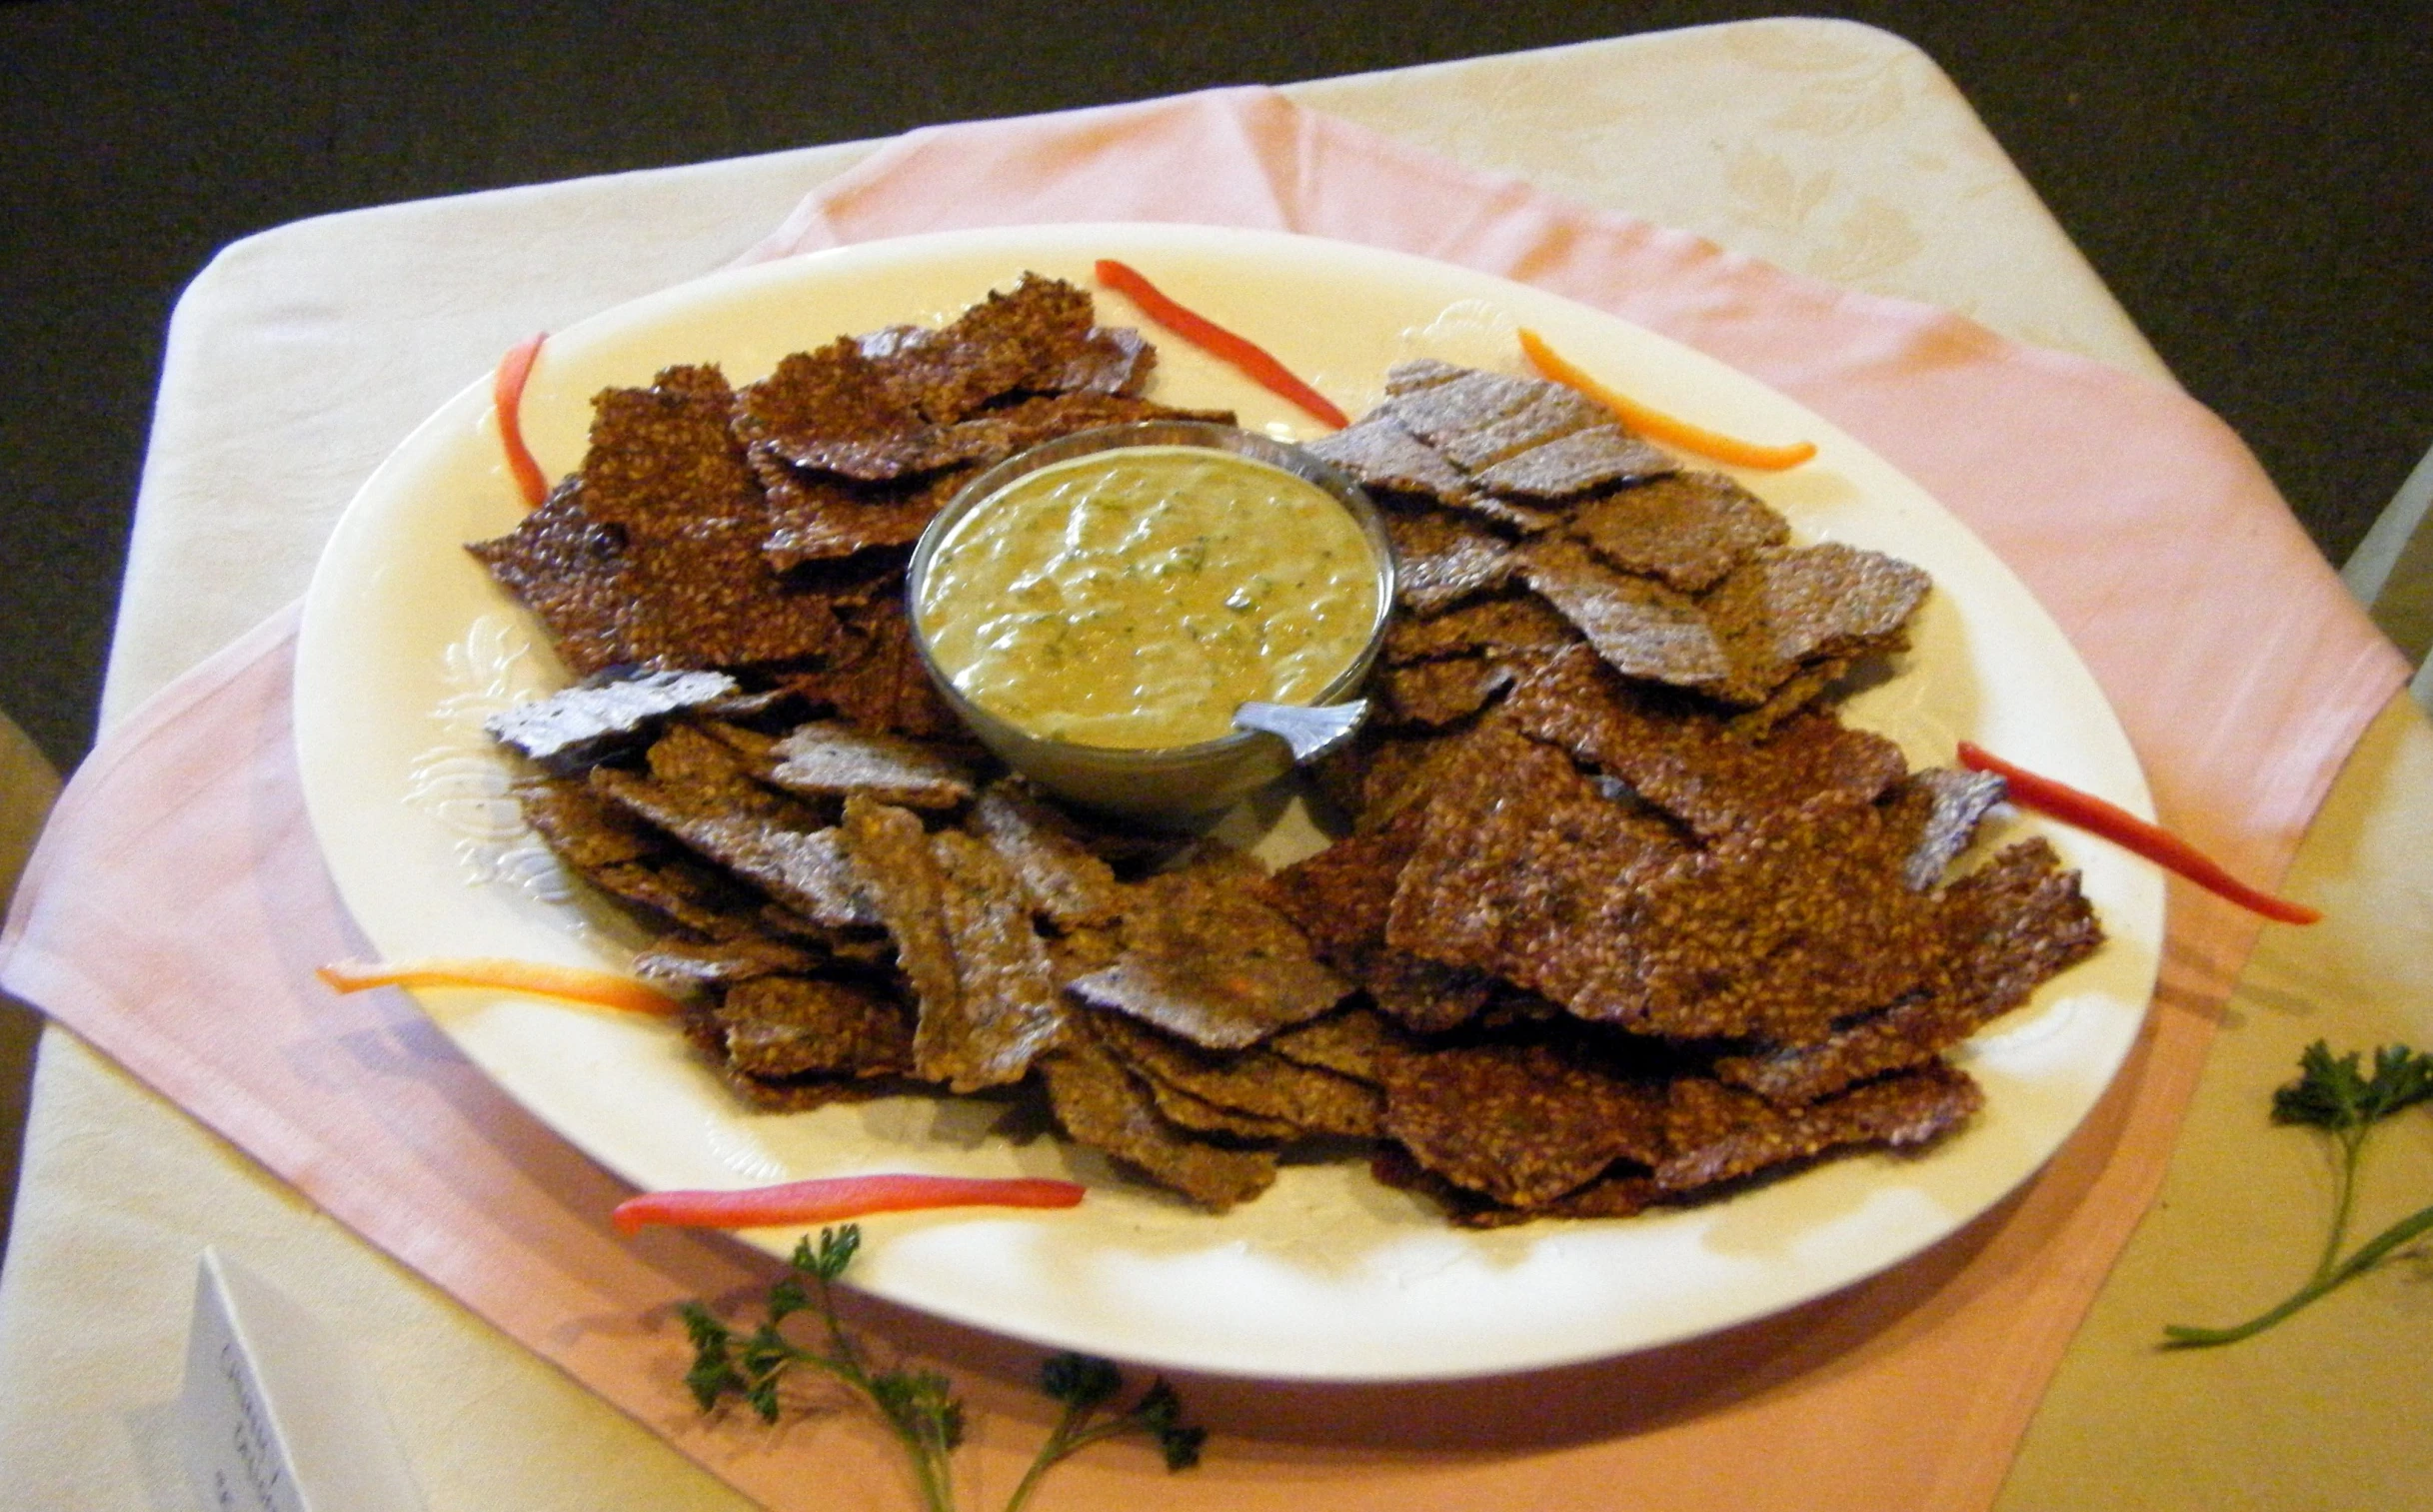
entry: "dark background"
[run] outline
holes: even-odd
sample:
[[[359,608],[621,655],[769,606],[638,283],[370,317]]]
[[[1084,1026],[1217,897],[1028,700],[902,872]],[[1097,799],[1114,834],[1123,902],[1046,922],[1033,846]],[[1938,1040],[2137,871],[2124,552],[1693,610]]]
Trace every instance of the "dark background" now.
[[[88,746],[165,323],[181,287],[229,240],[300,217],[408,198],[892,134],[922,123],[1139,98],[1223,83],[1277,83],[1772,13],[1766,5],[1519,0],[1460,6],[1374,0],[1167,0],[1163,3],[671,3],[117,4],[0,0],[0,550],[10,611],[0,628],[0,704],[65,767]],[[1806,6],[1881,26],[1920,44],[1954,79],[2183,382],[2245,435],[2328,557],[2342,560],[2433,439],[2433,2],[2317,6],[2241,0],[1977,1]]]

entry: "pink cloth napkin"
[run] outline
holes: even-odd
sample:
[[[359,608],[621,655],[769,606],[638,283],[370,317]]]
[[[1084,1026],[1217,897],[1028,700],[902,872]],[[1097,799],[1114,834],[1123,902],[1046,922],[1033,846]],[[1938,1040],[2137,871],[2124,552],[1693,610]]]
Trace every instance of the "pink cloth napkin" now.
[[[916,132],[809,199],[756,256],[950,226],[1074,220],[1182,220],[1293,230],[1397,248],[1536,283],[1695,345],[1789,392],[1907,471],[1971,524],[2041,597],[2104,685],[2145,761],[2165,820],[2248,877],[2277,878],[2354,738],[2405,678],[2401,660],[2356,611],[2236,438],[2186,398],[2078,359],[2022,348],[1949,314],[1809,283],[1694,239],[1460,170],[1253,89],[1142,105]],[[671,1304],[759,1284],[768,1262],[723,1240],[669,1234],[618,1242],[603,1221],[622,1188],[497,1092],[402,998],[328,995],[310,967],[359,949],[305,827],[287,731],[293,615],[268,622],[131,717],[74,777],[28,874],[0,950],[0,983],[42,1006],[350,1225],[771,1507],[905,1506],[907,1491],[879,1434],[850,1416],[770,1437],[741,1422],[701,1424],[676,1383],[685,1356]],[[1216,1379],[1185,1382],[1187,1397],[1217,1434],[1207,1466],[1169,1481],[1145,1452],[1112,1448],[1067,1466],[1052,1493],[1057,1506],[1416,1508],[1609,1504],[1616,1486],[1666,1508],[1980,1508],[1989,1502],[2062,1348],[2158,1183],[2218,1009],[2259,927],[2251,917],[2176,885],[2158,1009],[2117,1085],[2058,1158],[2011,1200],[1925,1256],[1794,1313],[1655,1353],[1523,1377],[1401,1388],[1318,1388]],[[870,1325],[959,1373],[979,1414],[970,1470],[1002,1500],[1043,1427],[1023,1347],[873,1304]]]

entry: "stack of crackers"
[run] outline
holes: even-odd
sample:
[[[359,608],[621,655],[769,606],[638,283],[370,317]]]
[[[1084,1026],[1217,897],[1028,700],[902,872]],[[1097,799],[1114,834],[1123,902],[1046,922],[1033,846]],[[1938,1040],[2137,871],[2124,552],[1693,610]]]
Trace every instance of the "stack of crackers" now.
[[[1106,422],[1183,414],[1139,397],[1156,355],[1136,334],[1096,326],[1083,292],[1036,276],[939,329],[899,327],[789,358],[765,381],[733,390],[713,368],[672,368],[648,388],[602,394],[587,459],[514,534],[471,549],[540,619],[583,684],[494,726],[529,761],[525,814],[571,868],[651,928],[636,968],[689,994],[692,1038],[744,1097],[775,1110],[906,1090],[1001,1098],[1009,1130],[1040,1121],[1212,1211],[1254,1197],[1288,1161],[1357,1158],[1468,1224],[1614,1215],[1720,1195],[1837,1149],[1922,1145],[1965,1123],[1982,1094],[1946,1052],[2101,941],[2076,879],[2040,839],[2007,846],[1961,871],[1999,779],[1908,764],[1889,742],[1838,722],[1836,693],[1889,665],[1930,585],[1914,567],[1842,545],[1792,546],[1789,524],[1728,477],[1688,471],[1565,388],[1427,361],[1396,367],[1378,410],[1311,449],[1359,479],[1385,511],[1401,582],[1367,731],[1317,774],[1341,837],[1272,876],[1243,854],[1063,809],[999,768],[951,723],[912,656],[902,590],[908,547],[964,478],[1034,442]]]

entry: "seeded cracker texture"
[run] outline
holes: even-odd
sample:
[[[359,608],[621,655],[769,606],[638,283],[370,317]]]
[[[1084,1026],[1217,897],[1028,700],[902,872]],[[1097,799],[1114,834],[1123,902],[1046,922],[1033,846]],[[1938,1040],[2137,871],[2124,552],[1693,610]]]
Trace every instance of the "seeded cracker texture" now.
[[[968,765],[900,736],[862,730],[842,722],[824,721],[799,726],[772,748],[776,761],[768,777],[775,785],[806,796],[841,798],[856,791],[901,806],[944,809],[958,807],[973,796],[973,775]]]
[[[1429,509],[1396,509],[1382,517],[1397,563],[1397,600],[1402,606],[1419,615],[1431,614],[1474,595],[1502,589],[1510,580],[1517,564],[1511,547],[1494,534],[1447,512]]]
[[[1608,667],[1628,677],[1689,689],[1714,690],[1729,680],[1734,669],[1724,646],[1696,601],[1656,581],[1624,574],[1604,566],[1584,547],[1566,538],[1535,542],[1524,556],[1523,573],[1530,588],[1577,628]]]
[[[786,906],[819,923],[849,928],[879,922],[852,862],[815,809],[753,781],[737,754],[697,729],[679,726],[651,748],[649,774],[603,766],[590,772],[590,785],[601,796],[685,843]]]
[[[1735,704],[1759,704],[1811,662],[1893,651],[1905,646],[1904,628],[1931,586],[1921,570],[1877,553],[1830,543],[1813,547],[1762,552],[1738,568],[1715,589],[1705,611],[1718,640],[1727,650],[1731,670],[1712,687],[1716,696]]]
[[[1380,410],[1312,447],[1377,493],[1400,565],[1397,613],[1370,693],[1381,713],[1318,773],[1344,837],[1270,878],[1245,857],[1110,827],[1010,779],[951,720],[914,653],[903,599],[906,550],[963,480],[1020,448],[1091,425],[1184,412],[1142,397],[1157,355],[1136,333],[1099,328],[1083,290],[1032,276],[937,329],[899,325],[798,353],[739,391],[706,366],[601,394],[585,463],[511,534],[471,549],[542,624],[585,687],[511,717],[498,732],[547,770],[516,785],[528,821],[571,869],[653,931],[634,969],[688,996],[685,1033],[751,1106],[779,1112],[906,1090],[1036,1097],[1072,1141],[1216,1212],[1271,1185],[1281,1162],[1373,1147],[1376,1172],[1467,1225],[1622,1217],[1656,1204],[1708,1200],[1842,1148],[1922,1144],[1964,1123],[1982,1096],[1944,1054],[2101,942],[2075,876],[2038,840],[1968,865],[2000,784],[1940,768],[1912,774],[1890,744],[1840,725],[1832,706],[1845,674],[1899,652],[1929,585],[1913,567],[1847,546],[1793,546],[1786,521],[1720,474],[1690,472],[1558,386],[1423,361],[1396,367]]]
[[[1389,627],[1382,654],[1388,668],[1476,653],[1535,655],[1549,654],[1579,643],[1580,637],[1546,602],[1533,596],[1475,601],[1432,617],[1401,620]]]
[[[1283,1027],[1310,1019],[1337,1003],[1351,985],[1316,959],[1306,938],[1277,909],[1240,883],[1242,862],[1211,856],[1192,866],[1152,877],[1140,884],[1125,916],[1122,952],[1113,965],[1073,981],[1071,990],[1093,1005],[1126,1013],[1206,1048],[1240,1049]]]
[[[1677,591],[1694,594],[1712,587],[1752,554],[1788,542],[1789,523],[1738,484],[1719,474],[1687,472],[1601,495],[1582,505],[1567,523],[1566,531],[1586,544],[1598,558],[1623,571],[1654,577]]]
[[[1848,729],[1821,712],[1791,721],[1761,740],[1739,736],[1718,713],[1683,706],[1678,696],[1625,681],[1585,652],[1573,650],[1551,660],[1505,706],[1518,728],[1625,781],[1633,791],[1706,839],[1718,838],[1765,814],[1825,793],[1872,801],[1903,779],[1906,765],[1897,748],[1876,735]],[[1947,838],[1964,837],[1975,821],[1954,810]],[[1940,876],[1947,853],[1927,873],[1928,881]]]
[[[626,638],[626,620],[639,613],[626,534],[592,519],[582,508],[580,483],[572,480],[562,485],[509,536],[468,546],[469,552],[534,615],[548,633],[562,661],[580,678],[640,660]]]
[[[1374,1086],[1323,1068],[1306,1065],[1260,1048],[1232,1054],[1215,1054],[1118,1015],[1103,1015],[1096,1021],[1099,1038],[1134,1071],[1156,1087],[1173,1088],[1211,1105],[1288,1126],[1286,1137],[1301,1134],[1329,1134],[1363,1138],[1377,1135],[1380,1094]]]
[[[1845,1145],[1881,1143],[1896,1148],[1926,1143],[1957,1125],[1982,1106],[1983,1093],[1963,1072],[1935,1061],[1798,1110],[1779,1109],[1750,1093],[1690,1077],[1674,1083],[1666,1111],[1667,1141],[1672,1151],[1653,1171],[1657,1188],[1673,1192],[1693,1191]]]
[[[1038,1055],[1060,1041],[1068,1013],[1046,945],[1033,928],[1029,900],[1008,863],[983,842],[958,830],[941,830],[929,840],[941,881],[944,920],[956,967],[960,1044],[938,1046],[962,1072],[945,1078],[958,1089],[1018,1082]],[[922,1021],[925,1034],[936,1024],[947,1038],[948,1028],[926,1009]],[[924,1074],[936,1075],[933,1057],[924,1057]]]
[[[1292,1121],[1244,1111],[1202,1098],[1173,1084],[1144,1076],[1143,1081],[1160,1116],[1175,1126],[1198,1133],[1220,1136],[1243,1145],[1276,1147],[1300,1137],[1304,1131]]]
[[[1815,1043],[1784,1045],[1717,1059],[1714,1070],[1722,1080],[1750,1088],[1778,1105],[1800,1106],[1882,1073],[1926,1063],[2023,1001],[2036,983],[2091,953],[2101,939],[2093,914],[2045,841],[2039,839],[2010,847],[1985,866],[1951,884],[1941,899],[1939,922],[1952,952],[1952,963],[1929,992],[1845,1024]]]
[[[1675,466],[1662,452],[1623,432],[1602,407],[1557,384],[1461,369],[1424,360],[1399,365],[1387,375],[1387,411],[1403,428],[1465,474],[1476,488],[1491,495],[1556,500],[1616,481],[1661,476]]]
[[[542,700],[525,703],[487,721],[484,732],[547,770],[560,773],[583,770],[614,754],[642,742],[672,714],[715,707],[737,694],[734,679],[715,672],[664,672],[577,686]]]
[[[1457,467],[1416,437],[1389,413],[1381,411],[1354,423],[1351,427],[1311,442],[1307,450],[1350,473],[1367,488],[1389,495],[1402,495],[1455,507],[1471,505],[1479,496]],[[1533,511],[1521,511],[1508,523],[1516,523],[1543,518]]]
[[[755,454],[754,466],[766,489],[770,521],[759,548],[769,569],[782,575],[819,562],[849,560],[861,554],[891,548],[909,549],[966,479],[962,472],[928,476],[907,487],[886,490],[860,489],[830,477],[799,472],[772,462],[767,454]]]
[[[675,847],[659,830],[594,795],[584,781],[570,778],[527,778],[513,788],[526,822],[547,842],[560,859],[579,873],[664,855]]]
[[[827,962],[823,953],[806,944],[777,937],[749,935],[700,941],[667,936],[637,953],[632,966],[637,975],[679,993],[710,985],[723,986],[770,976],[815,976]]]
[[[1647,1166],[1661,1158],[1664,1096],[1660,1083],[1646,1084],[1604,1074],[1543,1044],[1474,1046],[1390,1056],[1384,1060],[1385,1126],[1421,1166],[1460,1186],[1512,1207],[1537,1207],[1585,1184],[1621,1159]]]
[[[584,467],[574,480],[511,536],[473,549],[542,618],[581,675],[624,663],[652,669],[713,669],[819,655],[835,645],[839,623],[825,599],[785,582],[760,559],[770,517],[766,498],[728,425],[734,396],[715,368],[671,368],[646,390],[608,390],[600,396]]]
[[[1901,882],[1902,838],[1873,805],[1828,797],[1771,813],[1649,878],[1630,906],[1626,924],[1604,939],[1570,943],[1539,975],[1538,988],[1580,1016],[1671,1037],[1760,1036],[1788,1042],[1821,1038],[1835,1019],[1888,1003],[1927,981],[1937,941],[1930,904]]]
[[[1986,814],[2006,793],[2006,784],[1999,775],[1953,767],[1933,767],[1910,774],[1900,798],[1916,827],[1916,838],[1904,862],[1903,881],[1915,891],[1929,890],[1969,843]]]
[[[909,618],[900,603],[893,599],[855,609],[843,642],[824,667],[772,675],[779,687],[856,725],[926,739],[950,738],[960,730],[923,667],[912,639]]]
[[[1105,1152],[1212,1211],[1222,1212],[1263,1192],[1275,1179],[1278,1159],[1271,1148],[1232,1146],[1199,1138],[1162,1116],[1148,1087],[1095,1039],[1083,1036],[1043,1062],[1050,1105],[1060,1125],[1078,1142]]]
[[[912,1069],[911,1028],[900,1006],[882,994],[844,982],[775,975],[750,979],[724,994],[715,1012],[729,1058],[738,1069],[756,1077],[775,1078],[812,1074],[867,1076],[905,1073]]]
[[[1514,683],[1520,674],[1509,664],[1484,657],[1463,657],[1388,668],[1378,675],[1377,686],[1383,697],[1377,717],[1388,723],[1436,729],[1450,726],[1480,711]]]
[[[1280,909],[1311,939],[1321,959],[1360,986],[1374,1009],[1407,1028],[1424,1033],[1445,1031],[1471,1018],[1486,1002],[1493,980],[1482,972],[1413,955],[1388,943],[1387,930],[1398,881],[1422,832],[1423,812],[1412,808],[1379,828],[1348,837],[1276,873],[1268,890]]]
[[[969,822],[1012,866],[1039,915],[1054,927],[1063,931],[1114,925],[1122,915],[1121,887],[1110,864],[1090,849],[1078,826],[1018,780],[1008,777],[990,785],[973,805]]]
[[[1538,500],[1563,499],[1600,486],[1653,478],[1671,470],[1673,463],[1660,452],[1609,424],[1580,430],[1533,447],[1477,471],[1472,481],[1501,496]]]
[[[964,1092],[1006,1080],[983,1048],[975,1043],[974,1025],[968,1016],[946,909],[946,882],[935,860],[921,819],[913,812],[858,795],[847,800],[842,828],[848,853],[874,899],[885,928],[895,943],[898,963],[911,988],[918,1013],[914,1065],[921,1076]]]
[[[1591,969],[1614,931],[1629,921],[1639,882],[1687,851],[1661,819],[1605,795],[1562,755],[1494,722],[1473,732],[1430,791],[1413,851],[1399,873],[1389,909],[1386,940],[1397,949],[1450,966],[1475,970],[1559,997],[1549,986],[1596,979]]]
[[[1299,1063],[1316,1066],[1362,1082],[1381,1084],[1383,1058],[1398,1049],[1408,1048],[1412,1041],[1372,1010],[1355,1006],[1279,1032],[1265,1043],[1274,1053]]]

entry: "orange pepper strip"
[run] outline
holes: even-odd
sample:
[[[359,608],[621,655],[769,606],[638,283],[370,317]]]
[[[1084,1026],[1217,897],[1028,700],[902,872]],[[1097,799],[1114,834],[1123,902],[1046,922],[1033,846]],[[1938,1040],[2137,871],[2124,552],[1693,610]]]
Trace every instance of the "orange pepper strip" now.
[[[563,998],[630,1011],[662,1015],[679,1013],[683,1005],[675,998],[633,978],[606,971],[568,965],[499,958],[451,958],[441,957],[395,962],[344,961],[318,967],[317,974],[340,993],[380,986],[490,988]]]
[[[2314,924],[2322,915],[2318,909],[2264,892],[2242,882],[2180,837],[2099,797],[2009,763],[1964,741],[1957,746],[1960,762],[1973,770],[1994,772],[2005,779],[2010,801],[2097,835],[2267,918],[2295,924]]]
[[[1331,427],[1340,429],[1350,424],[1346,415],[1262,348],[1187,308],[1158,290],[1139,272],[1118,260],[1100,259],[1095,266],[1097,280],[1130,298],[1150,320],[1232,366],[1261,386]]]
[[[1648,408],[1608,388],[1553,351],[1533,331],[1521,329],[1517,335],[1525,356],[1544,378],[1571,388],[1613,412],[1626,426],[1648,438],[1730,465],[1765,471],[1785,470],[1810,460],[1816,453],[1815,444],[1806,441],[1775,447],[1751,443],[1713,432]]]
[[[502,358],[494,374],[493,401],[509,471],[529,507],[537,508],[546,500],[549,490],[547,479],[522,437],[519,411],[523,390],[547,333],[539,333],[516,345]]]
[[[743,1190],[682,1190],[641,1194],[622,1203],[611,1214],[617,1231],[630,1236],[646,1225],[728,1228],[809,1225],[887,1212],[966,1206],[1069,1208],[1082,1201],[1086,1189],[1077,1183],[1043,1178],[967,1178],[893,1173],[816,1179]]]

